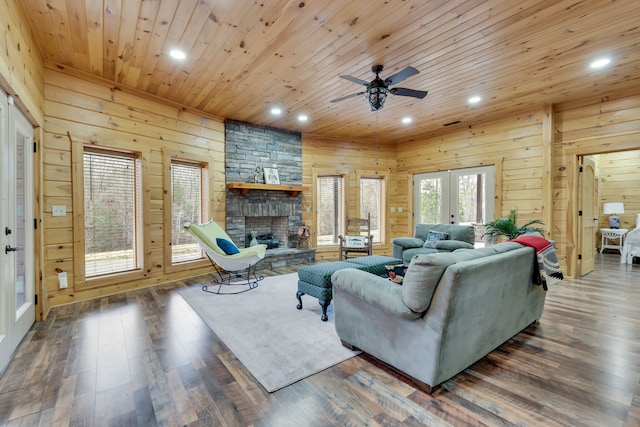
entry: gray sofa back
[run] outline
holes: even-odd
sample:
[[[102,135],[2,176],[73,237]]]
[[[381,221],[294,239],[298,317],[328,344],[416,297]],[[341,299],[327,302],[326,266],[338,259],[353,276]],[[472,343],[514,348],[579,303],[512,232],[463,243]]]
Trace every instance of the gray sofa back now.
[[[343,270],[333,274],[335,327],[340,339],[368,353],[407,374],[419,383],[431,387],[445,381],[481,358],[542,316],[546,293],[542,287],[532,283],[536,253],[533,249],[513,242],[508,242],[486,248],[415,256],[409,268],[403,286],[356,270]],[[413,287],[412,280],[418,286],[423,279],[425,287]]]
[[[417,224],[414,233],[414,237],[416,237],[426,241],[429,230],[448,233],[449,235],[449,240],[455,240],[464,241],[474,245],[475,239],[474,227],[470,226],[454,224]]]

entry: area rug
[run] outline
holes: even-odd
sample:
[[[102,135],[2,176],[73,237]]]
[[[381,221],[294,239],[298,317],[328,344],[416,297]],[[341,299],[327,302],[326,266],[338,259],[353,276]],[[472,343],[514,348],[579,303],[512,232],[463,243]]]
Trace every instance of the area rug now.
[[[335,331],[331,304],[328,311],[329,321],[325,322],[320,321],[321,311],[317,298],[303,295],[303,310],[296,309],[297,273],[278,276],[266,277],[256,289],[238,295],[217,295],[203,292],[201,286],[191,286],[178,292],[202,319],[218,336],[262,386],[270,393],[357,355],[343,346]]]

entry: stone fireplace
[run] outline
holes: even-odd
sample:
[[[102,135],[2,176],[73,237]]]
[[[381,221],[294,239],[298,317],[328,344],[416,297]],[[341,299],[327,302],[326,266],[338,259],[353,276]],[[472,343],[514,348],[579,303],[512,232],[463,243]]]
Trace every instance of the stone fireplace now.
[[[302,150],[301,135],[298,133],[229,120],[225,121],[226,140],[226,182],[254,183],[255,168],[270,167],[277,167],[281,185],[291,185],[300,186],[302,182]],[[292,196],[285,191],[256,189],[252,189],[244,195],[238,192],[228,189],[226,195],[226,232],[239,247],[249,246],[252,231],[262,234],[273,233],[280,243],[278,249],[291,249],[296,247],[297,230],[302,224],[302,193]],[[264,178],[259,174],[260,183],[264,183]]]

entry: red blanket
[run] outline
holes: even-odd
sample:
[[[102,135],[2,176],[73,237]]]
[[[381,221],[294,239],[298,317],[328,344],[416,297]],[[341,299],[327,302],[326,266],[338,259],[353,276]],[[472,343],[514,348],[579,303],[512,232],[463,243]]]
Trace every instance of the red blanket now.
[[[534,283],[542,285],[545,291],[548,289],[548,284],[553,284],[563,279],[563,275],[557,257],[553,244],[549,241],[541,237],[533,235],[524,235],[510,241],[534,248],[537,254],[536,260],[537,265],[534,271]]]

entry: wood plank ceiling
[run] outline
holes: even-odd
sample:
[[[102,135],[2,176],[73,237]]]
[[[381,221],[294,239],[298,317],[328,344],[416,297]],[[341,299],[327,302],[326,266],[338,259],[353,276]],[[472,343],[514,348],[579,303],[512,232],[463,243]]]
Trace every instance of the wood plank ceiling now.
[[[640,0],[392,0],[308,1],[272,0],[263,2],[228,0],[24,0],[24,7],[47,64],[71,68],[221,117],[308,133],[348,138],[406,142],[442,130],[445,123],[460,121],[459,127],[553,103],[640,89]],[[370,82],[373,64],[384,64],[383,78],[411,65],[421,72],[398,85],[430,92],[423,100],[390,94],[382,110],[372,112],[364,95],[333,104],[330,100],[366,89],[339,76],[345,74]],[[611,64],[598,72],[590,69],[589,62],[603,56],[611,57]],[[182,62],[172,59],[168,52],[178,47],[188,55]],[[269,114],[270,106],[280,106],[285,112],[280,118]],[[467,101],[472,94],[481,96],[483,101],[472,107]],[[309,115],[308,123],[297,122],[299,112]],[[407,126],[400,122],[406,115],[414,120]]]

